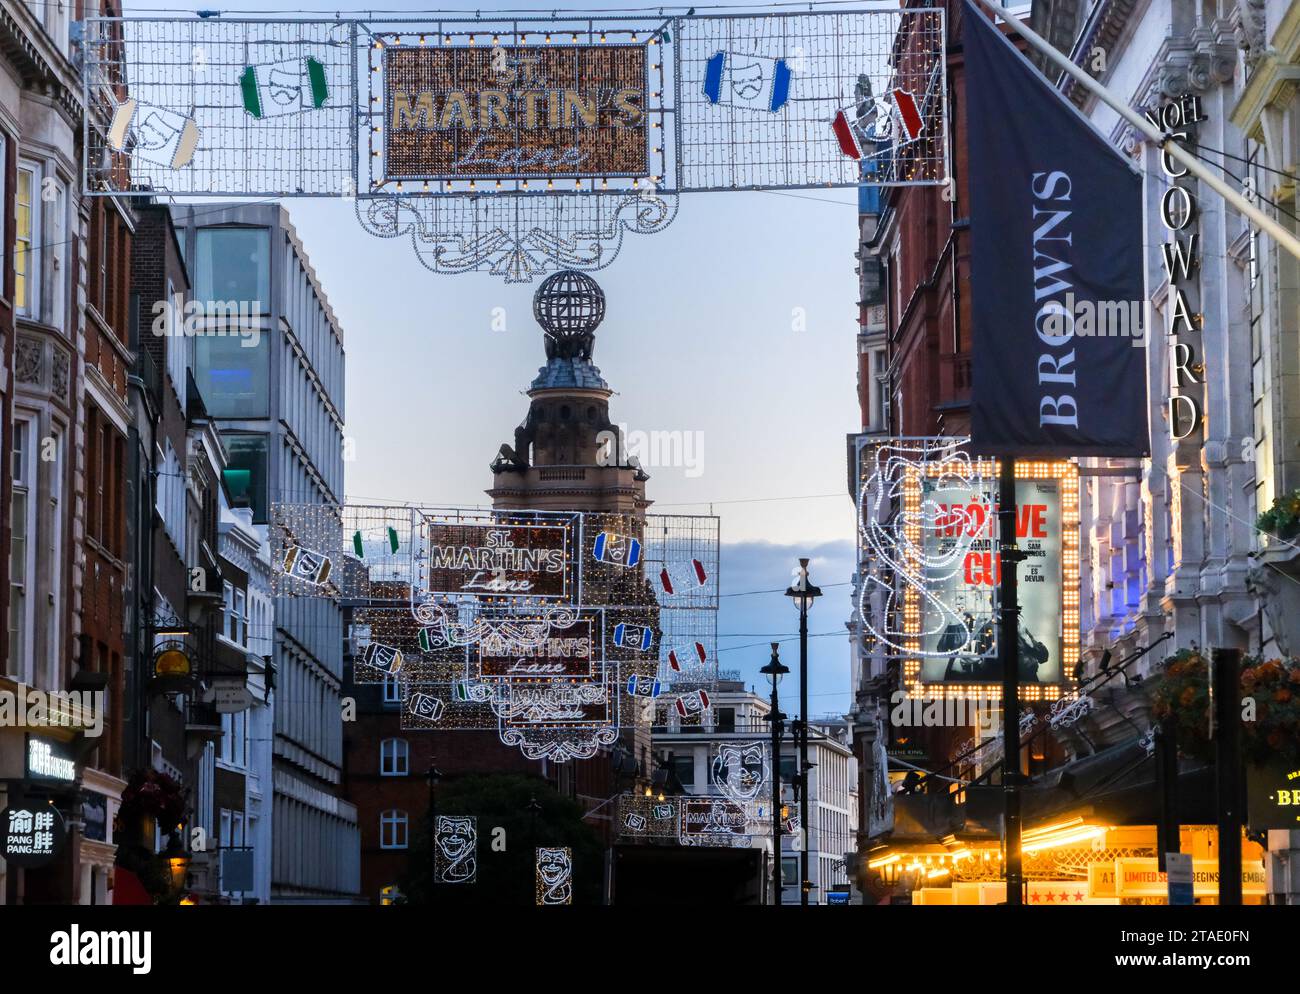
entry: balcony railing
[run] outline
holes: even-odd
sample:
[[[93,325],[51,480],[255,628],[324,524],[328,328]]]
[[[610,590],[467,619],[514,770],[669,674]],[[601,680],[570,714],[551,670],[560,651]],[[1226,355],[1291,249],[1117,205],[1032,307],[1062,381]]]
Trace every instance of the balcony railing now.
[[[586,471],[581,467],[552,467],[552,468],[539,468],[539,481],[581,481],[585,479]]]

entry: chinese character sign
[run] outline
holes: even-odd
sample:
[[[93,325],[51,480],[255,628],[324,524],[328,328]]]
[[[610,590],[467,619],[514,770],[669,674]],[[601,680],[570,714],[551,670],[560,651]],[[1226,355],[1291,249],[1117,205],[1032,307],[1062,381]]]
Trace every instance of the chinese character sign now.
[[[3,834],[3,844],[0,848],[0,855],[10,864],[27,868],[37,868],[52,862],[62,850],[66,837],[66,828],[62,815],[52,804],[22,804],[10,806],[0,813],[0,830]]]

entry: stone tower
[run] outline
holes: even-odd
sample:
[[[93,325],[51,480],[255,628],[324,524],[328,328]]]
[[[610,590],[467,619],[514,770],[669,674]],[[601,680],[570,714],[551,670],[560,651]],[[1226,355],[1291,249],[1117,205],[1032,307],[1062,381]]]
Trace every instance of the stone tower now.
[[[516,429],[513,447],[504,444],[491,465],[494,483],[487,492],[497,509],[582,510],[642,515],[650,503],[644,494],[647,475],[635,461],[626,459],[617,426],[609,420],[609,399],[613,392],[592,361],[595,331],[605,316],[605,294],[591,277],[575,271],[561,271],[544,280],[534,298],[534,315],[544,332],[547,361],[529,387],[530,407],[524,422]]]

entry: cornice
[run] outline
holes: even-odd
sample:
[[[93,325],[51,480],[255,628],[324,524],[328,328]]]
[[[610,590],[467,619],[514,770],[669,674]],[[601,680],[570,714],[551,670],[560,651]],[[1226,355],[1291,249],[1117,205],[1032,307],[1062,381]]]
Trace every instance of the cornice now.
[[[69,117],[74,123],[79,124],[84,110],[81,97],[81,85],[75,71],[68,59],[55,49],[42,27],[31,23],[30,12],[20,4],[0,8],[0,52],[10,63],[18,74],[24,87],[46,93]]]
[[[1257,62],[1240,97],[1230,114],[1230,121],[1253,140],[1262,143],[1264,139],[1262,121],[1263,113],[1271,106],[1288,103],[1292,99],[1300,78],[1300,67],[1275,49],[1270,49]],[[1300,10],[1300,4],[1293,9]]]

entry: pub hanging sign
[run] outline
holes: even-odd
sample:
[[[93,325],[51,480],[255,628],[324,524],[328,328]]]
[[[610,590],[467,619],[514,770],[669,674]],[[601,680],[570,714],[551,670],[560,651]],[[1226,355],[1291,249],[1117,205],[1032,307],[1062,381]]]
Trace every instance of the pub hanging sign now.
[[[1300,831],[1300,763],[1279,761],[1263,766],[1249,766],[1247,772],[1248,824],[1253,831],[1278,830]]]
[[[385,174],[388,180],[436,180],[639,177],[649,176],[647,101],[647,49],[642,44],[555,45],[551,46],[387,46],[383,54],[385,109],[384,132]]]

